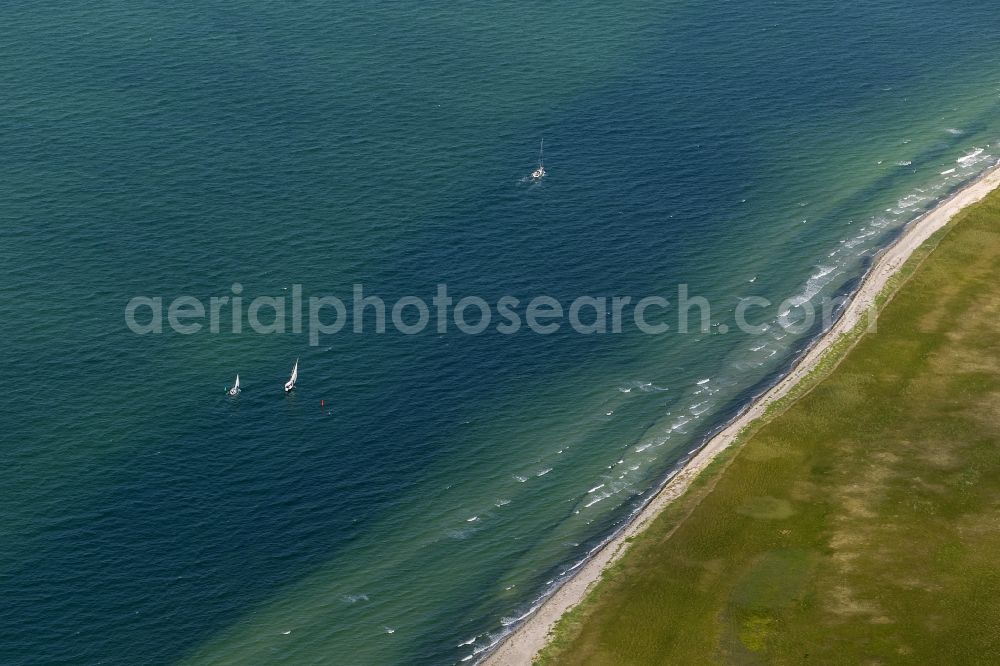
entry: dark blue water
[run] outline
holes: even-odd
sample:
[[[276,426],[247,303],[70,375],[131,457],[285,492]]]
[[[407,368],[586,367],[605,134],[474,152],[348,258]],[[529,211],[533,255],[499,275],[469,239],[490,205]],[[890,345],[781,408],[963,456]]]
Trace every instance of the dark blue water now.
[[[423,331],[417,335],[342,331],[311,345],[307,334],[235,334],[224,316],[220,333],[135,335],[125,325],[124,307],[132,297],[229,296],[240,282],[243,298],[336,295],[350,303],[353,284],[392,303],[408,294],[429,301],[441,283],[455,296],[533,298],[676,296],[679,283],[712,302],[712,324],[730,322],[739,297],[764,296],[774,303],[759,319],[777,323],[784,298],[812,302],[850,288],[870,258],[901,226],[996,160],[998,9],[979,3],[881,2],[850,8],[838,3],[518,3],[498,7],[429,3],[172,3],[10,5],[0,8],[0,319],[4,346],[0,534],[0,663],[453,663],[489,647],[622,521],[699,442],[780,371],[818,330],[645,335],[628,324],[622,334],[581,335],[564,326],[552,335]],[[547,178],[526,183],[544,135]],[[300,384],[289,396],[280,389],[296,356],[301,358]],[[239,371],[244,391],[234,400],[223,393]]]

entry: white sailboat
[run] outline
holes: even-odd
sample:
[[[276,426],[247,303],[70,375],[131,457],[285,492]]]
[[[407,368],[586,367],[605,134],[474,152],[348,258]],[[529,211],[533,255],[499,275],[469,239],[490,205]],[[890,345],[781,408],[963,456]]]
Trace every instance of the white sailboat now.
[[[544,139],[542,139],[540,145],[539,157],[539,161],[538,168],[532,172],[531,177],[533,180],[538,181],[542,179],[546,174],[543,163],[543,157]]]
[[[297,358],[293,368],[291,376],[284,386],[284,389],[286,393],[294,389],[297,379],[299,359]]]
[[[235,383],[233,387],[229,389],[228,394],[231,396],[236,396],[241,392],[240,385],[239,374],[236,375]]]

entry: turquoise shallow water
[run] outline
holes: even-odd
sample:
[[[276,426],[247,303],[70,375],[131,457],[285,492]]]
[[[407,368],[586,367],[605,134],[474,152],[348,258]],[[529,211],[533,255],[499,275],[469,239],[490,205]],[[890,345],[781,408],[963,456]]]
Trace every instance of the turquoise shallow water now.
[[[980,3],[876,2],[848,9],[835,2],[791,3],[518,3],[494,8],[448,3],[261,3],[235,1],[209,3],[5,5],[0,40],[0,318],[4,342],[0,535],[0,663],[454,663],[483,653],[617,527],[698,444],[787,366],[819,328],[789,335],[577,335],[564,329],[554,335],[338,333],[311,348],[305,335],[133,335],[122,314],[132,296],[225,295],[240,281],[246,300],[302,284],[307,294],[349,295],[354,282],[390,301],[409,294],[430,298],[441,282],[456,296],[551,295],[567,303],[579,295],[675,295],[678,282],[714,303],[713,323],[725,323],[742,296],[818,298],[850,290],[874,252],[923,210],[1000,157],[996,42],[1000,11]],[[549,175],[541,186],[524,184],[543,135]],[[290,397],[279,390],[294,357],[302,357],[301,385]],[[234,401],[222,392],[238,370],[246,390]]]

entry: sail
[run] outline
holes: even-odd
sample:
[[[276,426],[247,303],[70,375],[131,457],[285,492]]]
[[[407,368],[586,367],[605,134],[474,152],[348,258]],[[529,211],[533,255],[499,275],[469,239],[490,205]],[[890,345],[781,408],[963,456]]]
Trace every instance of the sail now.
[[[297,358],[292,371],[290,379],[286,382],[285,387],[285,392],[289,391],[293,389],[297,380],[298,366],[299,361]]]
[[[240,384],[239,375],[237,374],[236,376],[235,383],[233,388],[238,390],[240,388]]]
[[[538,168],[532,172],[531,177],[533,180],[537,181],[545,177],[546,173],[544,166],[543,159],[544,139],[542,139],[540,143],[539,157],[538,164]]]

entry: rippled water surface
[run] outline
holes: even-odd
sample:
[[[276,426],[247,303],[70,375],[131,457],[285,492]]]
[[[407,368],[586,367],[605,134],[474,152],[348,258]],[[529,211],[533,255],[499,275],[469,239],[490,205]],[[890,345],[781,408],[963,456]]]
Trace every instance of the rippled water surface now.
[[[179,2],[5,4],[0,15],[0,308],[4,375],[0,529],[0,663],[287,663],[438,664],[472,660],[514,626],[720,425],[779,374],[818,331],[720,334],[742,297],[812,302],[851,290],[876,252],[910,220],[1000,158],[997,69],[1000,10],[987,3],[878,0],[849,8],[838,2],[556,2],[507,4]],[[455,298],[616,296],[676,296],[679,282],[713,303],[711,334],[649,336],[628,325],[622,334],[459,334],[337,333],[312,346],[304,334],[133,335],[124,325],[124,306],[134,296],[230,296],[237,281],[245,297],[335,294],[349,301],[354,283],[392,302],[405,294],[430,299],[443,282]],[[301,357],[300,384],[289,396],[280,391],[294,358]],[[543,136],[548,177],[527,184]],[[761,323],[790,318],[776,305],[756,314]],[[223,393],[237,371],[245,390],[234,400]]]

